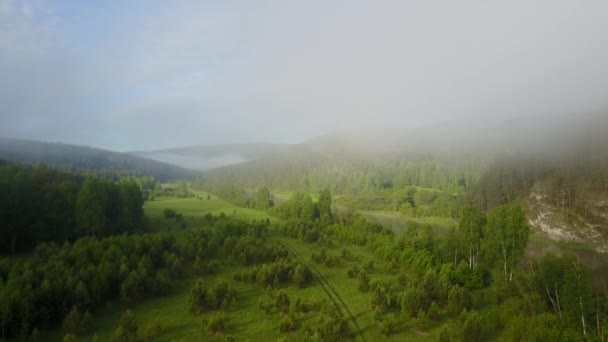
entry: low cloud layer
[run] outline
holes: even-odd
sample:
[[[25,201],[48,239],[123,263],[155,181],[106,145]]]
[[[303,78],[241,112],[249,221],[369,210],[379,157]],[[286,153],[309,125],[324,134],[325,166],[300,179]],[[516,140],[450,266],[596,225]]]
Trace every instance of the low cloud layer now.
[[[85,2],[0,0],[0,135],[98,146],[117,150],[148,149],[195,144],[259,141],[292,143],[334,130],[368,127],[413,127],[446,121],[496,120],[533,115],[574,115],[605,110],[608,103],[608,40],[607,3],[603,1],[433,1],[240,1],[144,2],[104,1],[91,8]]]

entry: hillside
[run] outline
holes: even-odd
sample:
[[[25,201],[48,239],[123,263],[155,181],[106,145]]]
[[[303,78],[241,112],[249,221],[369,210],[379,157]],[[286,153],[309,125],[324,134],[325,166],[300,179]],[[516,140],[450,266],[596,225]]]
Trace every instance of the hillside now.
[[[190,179],[197,175],[195,171],[190,170],[173,165],[127,154],[89,147],[56,143],[41,142],[17,139],[0,138],[0,159],[27,164],[47,164],[55,167],[62,168],[88,170],[106,170],[116,172],[132,172],[143,175],[152,176],[161,181],[166,181],[172,179]]]
[[[236,193],[226,187],[251,189],[262,186],[280,190],[293,190],[304,189],[314,193],[328,187],[333,193],[355,199],[359,210],[373,202],[376,210],[403,210],[414,202],[406,193],[408,188],[418,187],[439,189],[446,195],[456,195],[456,202],[466,202],[487,211],[497,206],[519,199],[526,203],[529,221],[536,230],[545,232],[552,238],[589,244],[600,251],[605,251],[604,237],[608,236],[608,149],[608,137],[602,133],[608,130],[608,119],[602,115],[588,115],[577,117],[538,118],[523,118],[502,122],[489,122],[466,126],[458,123],[447,123],[414,130],[395,129],[383,131],[339,132],[318,137],[267,158],[205,172],[199,182],[208,187],[215,187],[224,194]],[[425,212],[448,212],[442,209]],[[424,203],[425,208],[434,203]]]
[[[290,145],[278,144],[250,143],[252,144],[233,144],[211,145],[200,145],[151,151],[137,151],[129,152],[129,154],[163,162],[169,163],[190,169],[199,170],[205,170],[237,164],[269,157],[277,153],[287,150]]]

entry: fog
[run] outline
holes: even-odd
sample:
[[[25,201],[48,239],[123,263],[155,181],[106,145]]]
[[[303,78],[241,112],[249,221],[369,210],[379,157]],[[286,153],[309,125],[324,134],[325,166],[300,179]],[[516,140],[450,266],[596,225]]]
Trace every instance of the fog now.
[[[533,128],[538,131],[558,118],[571,122],[590,113],[601,116],[608,107],[608,20],[608,3],[604,1],[410,1],[166,1],[138,2],[106,1],[93,5],[88,2],[0,0],[0,136],[88,145],[122,151],[147,150],[189,145],[246,142],[296,143],[331,132],[348,132],[428,129],[450,132],[449,137],[467,139],[473,131],[485,136],[501,130],[501,123],[535,118]],[[477,127],[459,136],[454,131],[462,127]]]

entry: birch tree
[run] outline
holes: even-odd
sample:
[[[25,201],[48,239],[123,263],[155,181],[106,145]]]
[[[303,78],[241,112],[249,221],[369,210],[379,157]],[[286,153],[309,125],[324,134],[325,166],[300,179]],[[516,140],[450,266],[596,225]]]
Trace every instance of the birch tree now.
[[[477,267],[479,256],[480,247],[484,234],[483,230],[486,223],[486,217],[477,207],[465,207],[462,211],[458,226],[461,233],[464,238],[465,243],[468,250],[469,268],[474,269]]]
[[[513,271],[522,256],[527,243],[530,232],[526,219],[524,211],[518,203],[500,206],[495,208],[488,213],[487,238],[492,248],[500,257],[500,263],[504,276],[504,280],[509,283],[513,278]]]

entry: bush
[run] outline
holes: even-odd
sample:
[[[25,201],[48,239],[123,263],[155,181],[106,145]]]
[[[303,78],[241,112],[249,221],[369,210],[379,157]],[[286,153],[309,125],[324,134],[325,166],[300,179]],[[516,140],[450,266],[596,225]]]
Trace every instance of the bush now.
[[[206,324],[207,330],[212,333],[224,333],[228,332],[227,319],[222,313],[214,313],[209,319]]]
[[[231,299],[236,296],[236,291],[229,287],[226,281],[222,280],[213,287],[208,287],[202,279],[199,279],[192,289],[189,300],[190,306],[190,312],[196,315],[208,310],[216,310],[222,307],[222,304],[226,303],[226,307]]]
[[[291,332],[296,330],[297,327],[296,322],[293,316],[292,315],[288,315],[281,320],[279,324],[279,331],[283,333]]]
[[[260,298],[258,302],[258,308],[262,311],[267,314],[271,314],[273,309],[275,306],[274,302],[273,304],[269,299],[266,299]]]
[[[465,289],[461,287],[456,285],[457,286],[452,286],[448,293],[448,303],[447,308],[450,313],[455,316],[459,314],[463,309],[467,309],[467,310],[471,308],[471,300],[469,292]]]
[[[411,285],[405,290],[401,299],[401,305],[402,311],[406,312],[410,317],[414,316],[421,310],[427,307],[428,303],[424,289],[422,286]]]
[[[450,342],[451,340],[450,332],[449,331],[447,327],[447,326],[444,325],[441,329],[438,336],[438,342]]]
[[[384,316],[380,323],[380,330],[382,334],[386,337],[388,337],[393,334],[397,332],[397,321],[394,316],[395,315],[388,315]]]
[[[289,312],[290,302],[288,295],[282,290],[281,290],[276,297],[275,304],[276,307],[279,312],[283,314]]]
[[[420,310],[417,317],[416,322],[416,326],[418,330],[423,331],[424,331],[428,328],[429,322],[427,313],[423,310]]]
[[[68,333],[63,337],[62,342],[76,342],[77,340],[76,336],[74,334]]]
[[[161,334],[162,330],[162,326],[159,320],[157,318],[153,323],[146,327],[144,334],[144,340],[149,341],[153,341]]]
[[[477,341],[481,340],[482,330],[481,318],[477,312],[471,311],[467,316],[462,328],[463,338],[466,341]]]
[[[428,311],[428,316],[431,320],[435,321],[439,321],[440,319],[439,307],[435,301],[433,301]]]
[[[163,212],[165,220],[166,219],[171,219],[176,218],[177,214],[177,212],[175,210],[171,209],[165,209]]]
[[[362,269],[359,273],[358,277],[359,281],[359,288],[358,286],[359,291],[364,292],[368,292],[370,289],[369,279],[367,275],[367,273],[365,269]]]
[[[123,314],[120,319],[118,326],[111,337],[111,341],[116,342],[134,342],[137,338],[137,334],[138,328],[133,314],[130,310],[126,310]]]
[[[358,275],[360,271],[360,269],[358,265],[353,265],[347,272],[347,276],[350,278],[356,278]]]
[[[318,319],[315,331],[315,335],[322,340],[341,340],[351,335],[347,321],[341,317],[336,307],[332,305],[328,304],[323,307]]]
[[[90,332],[92,328],[92,320],[91,316],[88,311],[84,315],[74,306],[70,312],[66,316],[63,321],[62,326],[66,333],[71,334],[77,336],[81,336],[86,334]]]

